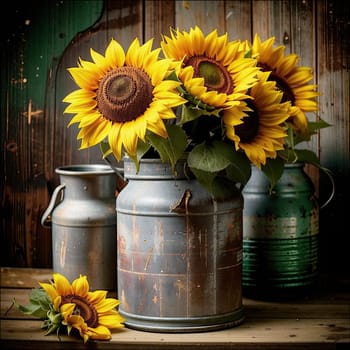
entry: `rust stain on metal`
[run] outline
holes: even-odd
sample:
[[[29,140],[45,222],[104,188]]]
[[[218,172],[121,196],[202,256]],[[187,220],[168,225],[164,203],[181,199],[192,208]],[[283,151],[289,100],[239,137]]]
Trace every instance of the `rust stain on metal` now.
[[[59,258],[61,268],[62,267],[64,267],[66,258],[66,253],[67,249],[66,240],[62,240],[61,243],[60,249],[60,253]]]
[[[177,297],[181,297],[181,293],[182,291],[186,293],[186,287],[183,281],[181,280],[176,280],[178,281],[174,282],[174,287],[178,288],[177,289],[177,294],[176,292]]]
[[[147,271],[148,266],[151,258],[153,254],[153,248],[152,246],[146,259],[146,260],[144,268],[144,271]]]
[[[183,7],[188,10],[190,7],[189,1],[183,1]]]
[[[188,189],[186,189],[183,194],[180,200],[173,205],[170,209],[171,212],[180,213],[188,213],[188,207],[189,201],[192,195],[190,190]]]
[[[121,292],[120,299],[122,306],[123,304],[123,309],[126,311],[130,311],[130,307],[127,301],[125,293],[125,292],[124,288]]]

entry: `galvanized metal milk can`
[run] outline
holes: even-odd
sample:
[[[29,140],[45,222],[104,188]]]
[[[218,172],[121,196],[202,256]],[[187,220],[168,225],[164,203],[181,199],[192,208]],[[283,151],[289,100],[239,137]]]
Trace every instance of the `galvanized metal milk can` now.
[[[175,176],[169,164],[162,163],[159,159],[146,159],[141,161],[138,174],[132,161],[124,159],[124,175],[129,182],[117,197],[118,269],[118,297],[121,302],[118,312],[126,318],[126,326],[141,330],[160,332],[197,332],[231,327],[240,324],[244,317],[242,302],[242,213],[243,199],[241,193],[227,200],[216,200],[193,179],[187,177],[183,162],[178,163]]]
[[[244,188],[243,193],[244,200],[243,219],[243,289],[245,293],[255,296],[275,295],[280,294],[282,297],[284,292],[296,292],[313,285],[318,274],[319,252],[319,205],[314,193],[314,187],[311,180],[304,170],[304,164],[299,163],[295,164],[286,164],[282,176],[270,194],[270,182],[265,175],[255,167],[252,167],[252,176]]]
[[[116,262],[117,246],[115,193],[116,189],[116,174],[109,166],[96,164],[84,164],[58,167],[55,171],[60,176],[60,183],[54,191],[48,207],[42,217],[42,226],[52,227],[53,270],[64,275],[71,281],[82,275],[86,275],[91,289],[116,290]]]

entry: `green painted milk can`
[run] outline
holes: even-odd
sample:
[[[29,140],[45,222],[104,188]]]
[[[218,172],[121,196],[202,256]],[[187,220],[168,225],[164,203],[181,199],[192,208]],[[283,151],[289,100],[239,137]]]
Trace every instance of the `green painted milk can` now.
[[[249,296],[286,295],[290,292],[294,293],[308,288],[314,284],[318,275],[319,259],[319,205],[314,193],[314,187],[311,180],[304,170],[304,163],[286,164],[283,174],[271,192],[268,178],[257,167],[252,167],[252,176],[244,188],[243,193],[244,200],[243,219],[243,273],[242,280],[244,293]]]

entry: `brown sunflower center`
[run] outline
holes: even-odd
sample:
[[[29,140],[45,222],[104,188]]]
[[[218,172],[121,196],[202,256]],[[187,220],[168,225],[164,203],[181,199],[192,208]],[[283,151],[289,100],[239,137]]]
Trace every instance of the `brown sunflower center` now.
[[[263,71],[271,71],[271,73],[268,79],[268,80],[277,82],[276,83],[276,88],[283,93],[281,103],[289,101],[294,105],[295,105],[295,97],[288,83],[281,77],[275,73],[276,69],[273,69],[266,64],[260,63],[259,64]]]
[[[62,296],[62,298],[61,305],[69,303],[73,303],[76,305],[73,314],[81,316],[89,327],[96,328],[98,325],[98,314],[96,310],[93,305],[86,300],[86,299],[80,296],[76,295],[65,295],[67,296]]]
[[[234,88],[233,83],[231,76],[227,70],[220,62],[210,58],[203,56],[192,56],[184,63],[188,66],[191,65],[194,69],[194,77],[200,77],[204,78],[205,85],[209,91],[216,91],[219,93],[231,94]]]
[[[248,105],[252,110],[252,112],[248,112],[248,117],[243,118],[243,123],[239,125],[235,126],[235,133],[240,137],[240,141],[243,143],[247,143],[251,142],[255,138],[258,133],[259,127],[259,116],[255,108],[254,104],[250,101],[248,101]]]
[[[115,122],[120,122],[120,123],[134,120],[145,112],[151,103],[153,98],[153,87],[150,79],[146,73],[141,70],[134,67],[125,66],[117,68],[107,73],[100,82],[97,92],[97,99],[98,109],[105,118]]]

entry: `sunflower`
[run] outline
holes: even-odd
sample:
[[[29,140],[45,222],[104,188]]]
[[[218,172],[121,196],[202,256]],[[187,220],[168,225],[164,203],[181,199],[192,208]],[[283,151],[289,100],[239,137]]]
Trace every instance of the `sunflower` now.
[[[252,56],[257,58],[258,65],[264,71],[272,71],[268,80],[274,80],[278,89],[283,92],[283,102],[290,101],[290,107],[288,112],[290,116],[289,120],[296,132],[305,133],[308,126],[308,119],[305,113],[310,112],[314,112],[318,110],[318,106],[316,98],[320,94],[316,91],[317,85],[309,83],[313,78],[313,73],[311,67],[298,66],[299,57],[295,54],[285,55],[285,46],[280,46],[274,47],[275,38],[272,37],[262,42],[259,35],[256,33],[251,48],[251,52]]]
[[[68,335],[73,328],[78,330],[85,343],[89,338],[105,340],[111,339],[111,334],[110,329],[123,327],[124,320],[115,309],[119,304],[119,300],[112,298],[106,298],[107,291],[98,290],[90,293],[87,277],[82,275],[70,284],[66,277],[58,273],[53,273],[53,283],[39,283],[51,299],[56,311],[60,313],[63,319],[62,323],[67,326]]]
[[[256,83],[256,74],[258,70],[256,66],[256,60],[252,58],[245,58],[245,51],[242,47],[240,41],[233,41],[229,42],[227,33],[219,37],[216,29],[205,36],[197,25],[195,28],[191,28],[189,32],[176,30],[171,30],[171,36],[163,36],[161,44],[165,57],[174,59],[182,62],[178,75],[186,91],[185,96],[192,103],[196,109],[200,108],[214,115],[213,110],[222,111],[226,118],[227,123],[231,126],[241,123],[240,119],[244,114],[244,109],[246,105],[244,100],[249,98],[246,91]]]
[[[236,149],[242,149],[253,164],[260,168],[262,164],[265,165],[267,158],[276,158],[278,150],[282,150],[284,147],[285,137],[287,136],[285,128],[282,126],[289,116],[288,112],[289,106],[288,102],[281,103],[283,97],[283,93],[276,89],[276,82],[268,80],[270,72],[259,72],[259,82],[251,88],[250,93],[252,99],[247,102],[249,110],[243,119],[243,123],[232,128],[227,128],[227,134],[228,138],[235,142]]]
[[[91,49],[90,52],[93,62],[80,59],[77,67],[68,69],[75,82],[80,88],[67,95],[63,101],[71,104],[63,112],[76,114],[68,125],[78,123],[80,130],[76,139],[81,139],[81,150],[95,145],[107,138],[111,150],[117,159],[121,161],[123,149],[131,157],[136,156],[138,140],[145,141],[146,132],[149,131],[164,138],[169,137],[163,120],[176,118],[172,108],[187,102],[179,94],[177,88],[180,83],[176,81],[166,79],[174,67],[175,63],[168,59],[159,59],[160,48],[152,50],[153,38],[141,46],[137,37],[131,44],[126,54],[118,42],[112,39],[107,48],[104,56]]]

